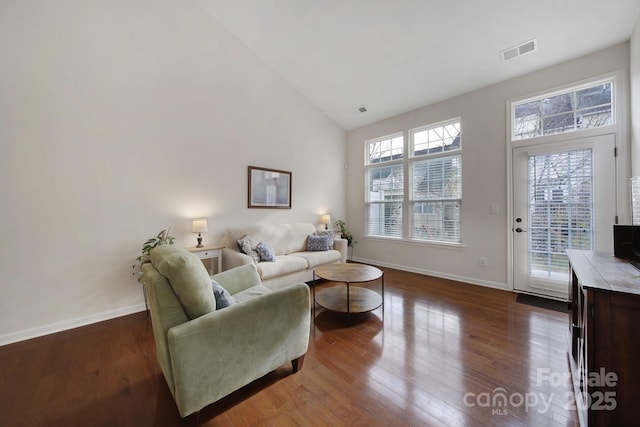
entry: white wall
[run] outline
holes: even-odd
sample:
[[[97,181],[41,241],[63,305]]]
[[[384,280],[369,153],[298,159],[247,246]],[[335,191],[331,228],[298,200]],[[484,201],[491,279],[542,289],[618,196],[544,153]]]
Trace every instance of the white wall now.
[[[624,70],[623,92],[627,92],[629,45],[625,43],[599,52],[416,110],[348,132],[347,137],[347,155],[349,166],[347,174],[347,214],[350,226],[358,242],[353,258],[368,262],[500,288],[509,288],[508,271],[508,239],[507,228],[510,222],[507,216],[507,158],[506,133],[508,100],[552,89],[588,78],[619,70]],[[462,124],[463,167],[463,199],[462,208],[464,248],[450,248],[433,245],[412,244],[362,237],[364,226],[364,141],[373,138],[449,119],[461,116]],[[626,127],[628,100],[622,103],[622,116],[619,170],[621,176],[628,175],[629,142]],[[490,206],[493,202],[499,204],[499,214],[490,214]],[[487,268],[480,267],[478,257],[487,257]],[[626,204],[621,200],[621,210],[626,210]]]
[[[631,103],[631,133],[632,159],[632,176],[640,175],[640,16],[630,39],[630,81]]]
[[[207,216],[210,225],[204,243],[218,241],[226,227],[253,223],[318,222],[320,213],[330,212],[335,219],[345,215],[345,132],[292,89],[251,52],[246,49],[194,1],[113,0],[106,2],[26,0],[0,3],[0,204],[0,344],[7,343],[144,309],[141,287],[131,276],[131,267],[143,241],[169,225],[179,245],[194,246],[196,236],[190,233],[190,219]],[[293,171],[292,210],[247,209],[247,165],[254,165]]]

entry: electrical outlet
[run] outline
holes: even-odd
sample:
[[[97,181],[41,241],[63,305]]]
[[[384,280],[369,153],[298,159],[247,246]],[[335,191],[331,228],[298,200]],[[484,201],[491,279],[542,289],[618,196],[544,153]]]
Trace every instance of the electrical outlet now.
[[[487,258],[485,257],[480,257],[479,260],[479,265],[482,267],[487,267]]]

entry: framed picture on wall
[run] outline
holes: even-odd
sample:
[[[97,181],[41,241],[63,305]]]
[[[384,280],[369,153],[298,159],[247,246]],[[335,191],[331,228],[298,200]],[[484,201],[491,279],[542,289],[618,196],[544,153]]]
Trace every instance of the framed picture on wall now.
[[[291,209],[292,172],[253,166],[248,166],[248,208],[268,208]]]

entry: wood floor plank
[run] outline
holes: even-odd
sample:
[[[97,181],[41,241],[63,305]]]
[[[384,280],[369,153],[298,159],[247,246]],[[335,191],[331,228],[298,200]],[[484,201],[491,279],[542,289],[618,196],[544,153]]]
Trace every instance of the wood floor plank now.
[[[309,349],[302,370],[292,375],[290,363],[200,411],[200,426],[304,426],[308,427],[347,426],[577,426],[577,416],[568,399],[572,384],[553,385],[539,378],[540,370],[560,374],[568,373],[567,352],[568,314],[517,303],[513,293],[385,268],[385,308],[351,316],[349,327],[344,316],[316,307],[311,325]],[[156,359],[151,323],[144,312],[76,329],[0,347],[0,410],[3,426],[183,426]],[[500,393],[515,400],[519,396],[547,400],[548,405],[525,406],[514,400],[504,405],[490,403]],[[323,282],[317,290],[335,285],[331,282]]]

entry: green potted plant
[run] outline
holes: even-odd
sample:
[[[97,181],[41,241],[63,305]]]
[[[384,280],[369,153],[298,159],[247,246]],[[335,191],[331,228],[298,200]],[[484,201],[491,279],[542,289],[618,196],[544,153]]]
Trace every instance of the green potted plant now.
[[[143,245],[141,249],[141,253],[136,259],[137,263],[132,266],[133,272],[132,274],[135,276],[137,275],[139,280],[141,276],[141,268],[143,264],[150,261],[150,256],[151,250],[160,245],[173,244],[175,240],[175,238],[169,235],[169,229],[164,229],[155,236],[147,240]]]
[[[358,242],[354,240],[352,233],[347,229],[347,227],[346,222],[340,219],[335,222],[336,227],[338,227],[341,235],[341,238],[346,239],[348,242],[348,246],[352,246],[356,244]]]

